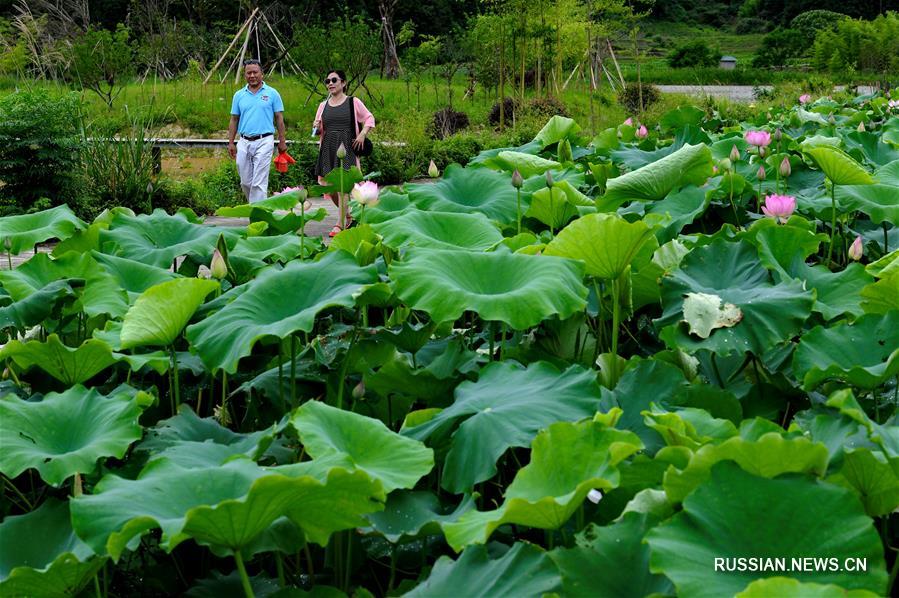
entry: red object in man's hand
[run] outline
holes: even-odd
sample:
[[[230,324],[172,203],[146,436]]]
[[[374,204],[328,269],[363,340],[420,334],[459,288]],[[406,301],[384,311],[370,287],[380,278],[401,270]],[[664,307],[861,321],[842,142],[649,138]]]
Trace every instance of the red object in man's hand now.
[[[286,173],[290,164],[293,164],[297,161],[291,157],[287,152],[283,152],[278,154],[274,159],[274,161],[277,171],[281,173]]]

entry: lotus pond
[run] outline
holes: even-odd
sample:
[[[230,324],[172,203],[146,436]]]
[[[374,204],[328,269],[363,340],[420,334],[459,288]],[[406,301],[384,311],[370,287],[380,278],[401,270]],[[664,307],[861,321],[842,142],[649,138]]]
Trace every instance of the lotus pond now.
[[[136,215],[120,208],[83,223],[66,207],[0,219],[0,239],[8,258],[50,238],[60,240],[53,250],[0,273],[3,377],[0,386],[0,472],[3,476],[0,587],[1,595],[378,596],[882,596],[896,590],[899,492],[899,110],[884,97],[868,96],[843,104],[824,98],[760,113],[754,122],[732,122],[687,105],[665,114],[657,124],[628,123],[590,138],[570,119],[555,117],[525,146],[484,152],[432,182],[381,189],[379,201],[352,206],[358,223],[326,246],[301,231],[324,212],[299,210],[305,191],[288,191],[255,205],[223,209],[220,214],[250,218],[245,228],[206,227],[194,213]],[[362,178],[358,171],[335,172],[328,185],[347,191]]]

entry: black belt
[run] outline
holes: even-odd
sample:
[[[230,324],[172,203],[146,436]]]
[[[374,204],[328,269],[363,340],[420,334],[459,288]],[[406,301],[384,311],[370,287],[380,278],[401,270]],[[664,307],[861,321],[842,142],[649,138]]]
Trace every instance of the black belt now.
[[[273,133],[264,133],[266,134],[254,135],[245,135],[241,134],[241,138],[242,138],[248,141],[255,141],[263,138],[268,137],[273,135]]]

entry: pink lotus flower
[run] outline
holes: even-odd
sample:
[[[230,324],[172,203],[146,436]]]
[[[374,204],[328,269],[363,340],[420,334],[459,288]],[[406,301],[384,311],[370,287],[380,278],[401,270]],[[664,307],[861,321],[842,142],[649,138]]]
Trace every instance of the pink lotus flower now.
[[[641,139],[647,138],[648,132],[644,125],[640,125],[639,129],[637,130],[635,134],[636,138]]]
[[[760,147],[768,146],[771,142],[771,134],[766,131],[747,131],[744,135],[744,137],[749,144]]]
[[[810,94],[804,94],[800,95],[799,100],[800,104],[805,104],[810,102],[811,98]]]
[[[783,195],[771,195],[765,198],[765,204],[761,210],[768,216],[774,218],[781,223],[786,223],[788,218],[795,211],[796,205],[795,197]]]
[[[888,103],[888,107],[892,109],[895,108],[899,108],[899,99],[895,100],[890,100]]]
[[[629,117],[622,123],[625,125],[629,126],[633,126],[633,121],[631,117]]]
[[[360,183],[355,184],[351,192],[351,197],[362,205],[365,206],[375,206],[379,201],[379,191],[377,183],[370,181],[365,181]]]
[[[863,246],[861,237],[857,236],[855,240],[851,245],[848,251],[848,255],[852,260],[856,261],[860,260],[863,255]]]

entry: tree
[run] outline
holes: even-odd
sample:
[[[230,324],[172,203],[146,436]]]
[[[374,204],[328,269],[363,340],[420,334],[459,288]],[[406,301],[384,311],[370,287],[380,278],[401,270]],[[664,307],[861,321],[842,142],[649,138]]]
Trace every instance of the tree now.
[[[393,17],[396,6],[398,0],[379,0],[378,4],[381,20],[381,35],[384,48],[382,62],[382,75],[389,79],[396,79],[399,75],[401,69],[397,52],[397,44],[393,30]]]
[[[72,42],[72,62],[70,75],[81,84],[84,89],[88,89],[98,94],[110,108],[122,88],[122,79],[133,74],[133,52],[129,39],[129,29],[120,23],[115,32],[91,28]]]

